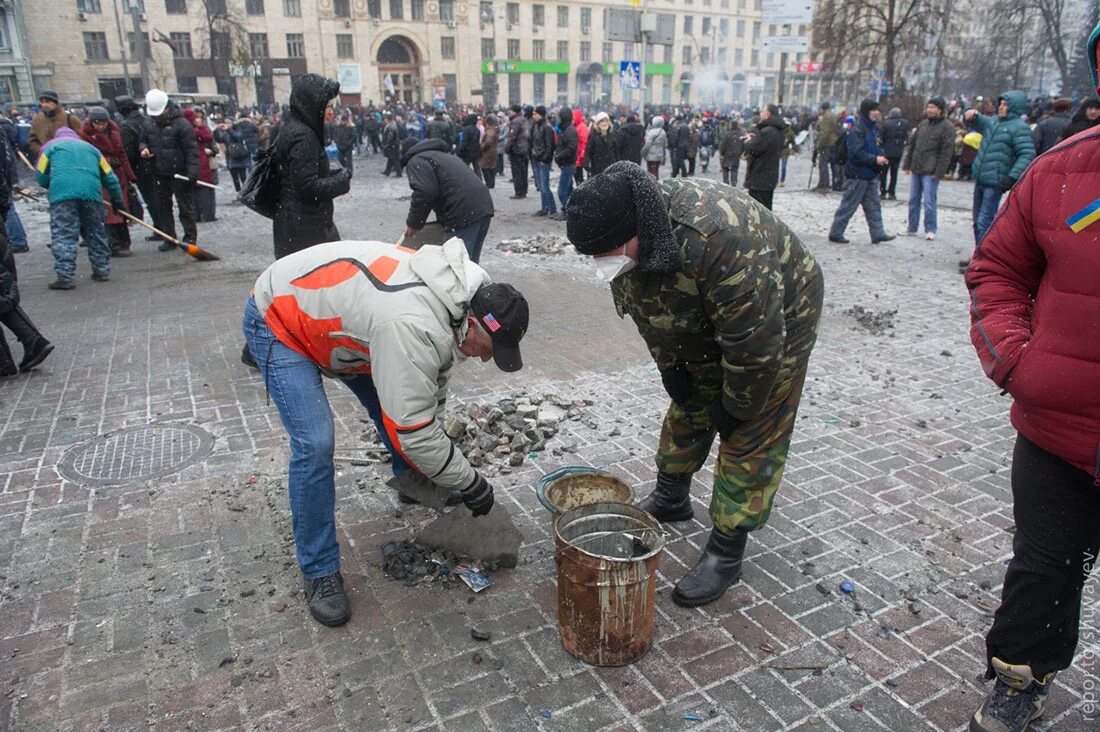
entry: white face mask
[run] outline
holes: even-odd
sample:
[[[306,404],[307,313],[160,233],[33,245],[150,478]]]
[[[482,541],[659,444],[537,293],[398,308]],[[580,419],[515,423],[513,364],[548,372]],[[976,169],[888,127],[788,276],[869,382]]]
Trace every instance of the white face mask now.
[[[626,273],[635,268],[638,262],[625,255],[613,255],[594,259],[599,279],[609,282],[621,275]]]

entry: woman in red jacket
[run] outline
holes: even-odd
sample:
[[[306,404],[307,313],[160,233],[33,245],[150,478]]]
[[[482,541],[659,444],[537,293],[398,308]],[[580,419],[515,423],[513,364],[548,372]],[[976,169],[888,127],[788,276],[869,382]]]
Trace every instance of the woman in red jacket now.
[[[1013,554],[1006,573],[1001,603],[987,638],[987,677],[998,681],[971,721],[970,732],[1023,730],[1040,715],[1055,674],[1071,665],[1078,640],[1083,586],[1100,550],[1100,197],[1100,128],[1077,135],[1036,158],[1016,185],[976,250],[966,273],[971,297],[971,337],[987,376],[1013,397],[1011,420],[1018,433],[1013,456],[1011,481],[1015,527]],[[1096,83],[1095,50],[1100,25],[1090,38],[1088,55]]]
[[[87,117],[82,122],[80,133],[82,139],[96,147],[108,162],[119,181],[126,210],[130,210],[129,188],[131,183],[136,180],[136,176],[129,163],[121,138],[119,127],[111,120],[108,110],[101,106],[94,106],[89,109]],[[119,257],[127,257],[132,255],[130,234],[127,220],[106,207],[105,223],[112,256]],[[108,197],[104,192],[104,201]]]
[[[182,111],[183,116],[190,122],[194,129],[198,146],[199,162],[199,181],[211,184],[216,184],[217,180],[210,163],[210,158],[217,155],[217,148],[211,130],[205,125],[205,112],[200,108],[189,108]],[[202,222],[209,222],[216,221],[216,213],[215,190],[196,184],[194,188],[194,195],[197,213],[197,221]]]

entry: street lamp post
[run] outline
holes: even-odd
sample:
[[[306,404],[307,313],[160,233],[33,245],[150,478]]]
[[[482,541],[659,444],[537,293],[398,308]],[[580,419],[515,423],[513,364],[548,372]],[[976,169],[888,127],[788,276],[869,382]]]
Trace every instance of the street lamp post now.
[[[129,11],[131,16],[133,27],[135,52],[139,60],[143,94],[149,90],[149,73],[148,56],[144,37],[141,30],[142,8],[141,0],[123,0],[129,3]]]

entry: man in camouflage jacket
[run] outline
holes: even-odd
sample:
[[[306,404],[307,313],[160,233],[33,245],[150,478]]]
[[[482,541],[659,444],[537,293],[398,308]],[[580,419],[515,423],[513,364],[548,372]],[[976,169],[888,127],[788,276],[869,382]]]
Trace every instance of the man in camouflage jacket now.
[[[823,280],[819,266],[800,240],[772,213],[736,189],[701,179],[652,180],[639,167],[619,162],[577,189],[569,206],[567,232],[578,251],[595,257],[602,274],[609,279],[619,316],[631,315],[655,360],[671,401],[664,421],[656,459],[658,474],[656,489],[638,505],[662,521],[684,521],[693,516],[690,494],[692,476],[707,460],[716,431],[721,437],[710,507],[714,530],[699,562],[678,582],[672,599],[689,608],[716,600],[740,578],[747,533],[765,525],[782,475],[822,304]]]

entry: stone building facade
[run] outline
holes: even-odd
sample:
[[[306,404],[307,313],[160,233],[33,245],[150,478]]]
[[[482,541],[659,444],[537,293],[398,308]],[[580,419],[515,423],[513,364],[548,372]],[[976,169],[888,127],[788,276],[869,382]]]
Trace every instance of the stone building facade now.
[[[563,0],[500,2],[454,0],[37,0],[22,3],[32,60],[50,73],[36,77],[68,99],[106,98],[125,90],[127,73],[136,92],[143,93],[134,24],[145,34],[149,85],[185,93],[226,93],[245,105],[286,100],[293,77],[313,71],[340,78],[346,103],[380,101],[391,95],[408,102],[437,100],[498,103],[641,103],[689,103],[707,105],[757,105],[776,100],[781,55],[765,51],[765,38],[782,33],[809,33],[807,28],[784,29],[763,24],[760,0],[645,0],[647,12],[660,16],[668,45],[606,40],[612,11],[631,10],[631,0]],[[791,54],[785,76],[785,101],[810,104],[844,95],[844,81],[795,71],[797,63],[811,60],[811,53]],[[644,61],[645,90],[624,89],[619,75],[621,61]]]

